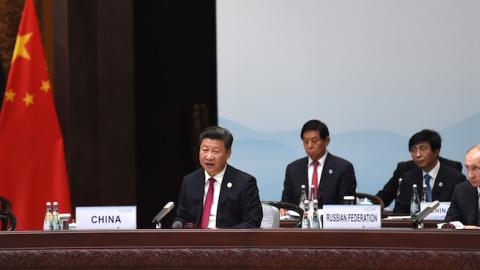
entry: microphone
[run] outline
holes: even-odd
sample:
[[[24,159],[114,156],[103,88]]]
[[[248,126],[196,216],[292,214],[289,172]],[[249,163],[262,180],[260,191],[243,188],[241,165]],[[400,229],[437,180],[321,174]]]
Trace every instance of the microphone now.
[[[172,227],[171,225],[172,229],[181,229],[183,228],[183,224],[182,222],[177,220],[178,221],[173,222]]]
[[[423,222],[424,219],[437,208],[438,208],[440,204],[438,200],[436,201],[434,201],[432,205],[427,207],[414,218],[413,217],[412,222],[416,223],[420,223]]]
[[[186,222],[186,223],[182,220],[178,220],[174,221],[171,227],[173,229],[195,229],[196,227],[196,225],[194,223],[190,222]]]
[[[152,221],[152,223],[157,224],[159,224],[162,219],[174,208],[175,204],[172,202],[168,202],[159,212],[154,218]]]

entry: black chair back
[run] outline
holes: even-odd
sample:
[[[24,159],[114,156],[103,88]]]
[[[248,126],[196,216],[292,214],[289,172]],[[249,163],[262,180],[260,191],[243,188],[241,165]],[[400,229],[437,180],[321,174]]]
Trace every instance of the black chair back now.
[[[7,230],[12,231],[10,230],[15,230],[16,226],[16,219],[14,215],[11,211],[11,203],[6,199],[2,197],[0,197],[0,230]]]

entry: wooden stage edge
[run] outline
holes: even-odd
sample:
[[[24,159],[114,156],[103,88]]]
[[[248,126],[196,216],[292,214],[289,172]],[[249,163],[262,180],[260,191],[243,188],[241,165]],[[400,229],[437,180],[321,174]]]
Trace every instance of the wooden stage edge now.
[[[421,229],[423,230],[386,228],[379,230],[306,230],[294,229],[260,230],[134,230],[112,231],[60,231],[54,232],[32,231],[0,232],[0,269],[7,269],[248,269],[428,269],[480,269],[480,231]]]

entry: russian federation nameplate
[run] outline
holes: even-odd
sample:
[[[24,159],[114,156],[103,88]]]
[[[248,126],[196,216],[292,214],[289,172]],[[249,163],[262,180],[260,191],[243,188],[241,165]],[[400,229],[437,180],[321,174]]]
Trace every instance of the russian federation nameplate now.
[[[323,220],[325,229],[377,229],[381,228],[381,210],[380,205],[323,205]]]

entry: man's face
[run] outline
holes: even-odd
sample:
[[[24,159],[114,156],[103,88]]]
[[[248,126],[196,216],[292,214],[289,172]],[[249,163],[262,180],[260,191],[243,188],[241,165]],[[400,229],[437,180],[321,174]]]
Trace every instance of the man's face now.
[[[468,152],[465,158],[465,166],[467,174],[467,178],[471,185],[475,187],[480,187],[480,151],[476,149],[472,149],[472,150]]]
[[[306,153],[311,159],[316,160],[317,160],[323,156],[330,141],[329,137],[324,138],[326,139],[321,139],[320,135],[318,131],[307,131],[303,133],[303,145]]]
[[[422,142],[424,143],[419,143],[412,146],[410,150],[411,155],[413,160],[417,166],[423,169],[424,171],[429,172],[437,163],[439,156],[439,151],[438,149],[433,151],[431,147],[428,142]]]
[[[226,165],[232,151],[226,149],[223,141],[221,140],[205,138],[201,142],[199,153],[199,160],[201,165],[206,172],[212,177],[219,173],[223,170]]]

